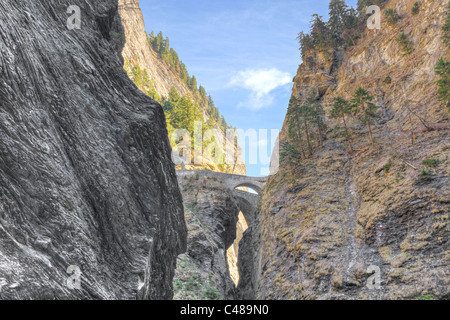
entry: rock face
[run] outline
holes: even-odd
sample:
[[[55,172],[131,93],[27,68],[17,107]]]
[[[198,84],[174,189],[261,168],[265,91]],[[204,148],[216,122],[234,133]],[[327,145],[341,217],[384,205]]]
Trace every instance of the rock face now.
[[[157,91],[161,96],[168,97],[172,87],[175,87],[180,94],[184,96],[191,94],[190,90],[176,73],[172,69],[168,63],[158,58],[158,54],[152,49],[149,43],[143,16],[139,4],[139,0],[118,0],[119,4],[119,13],[121,17],[125,32],[125,44],[122,53],[123,57],[126,58],[134,64],[138,64],[143,70],[147,70],[149,76],[155,85]]]
[[[227,258],[230,275],[235,285],[237,286],[239,282],[240,276],[238,264],[239,260],[239,246],[242,239],[243,239],[244,233],[248,228],[248,224],[242,212],[240,212],[238,218],[236,229],[236,238],[233,244],[227,251]]]
[[[245,258],[252,270],[244,279],[239,292],[245,298],[270,299],[413,299],[427,294],[436,299],[448,299],[450,279],[449,262],[450,254],[449,231],[450,196],[450,134],[446,109],[437,102],[434,67],[440,57],[450,58],[440,36],[441,30],[446,15],[447,1],[423,0],[418,17],[410,15],[414,0],[388,1],[386,8],[398,8],[403,18],[393,27],[385,25],[378,31],[367,30],[354,46],[346,50],[320,52],[312,51],[307,54],[295,79],[293,96],[307,97],[312,91],[319,97],[328,114],[334,98],[340,95],[348,99],[360,85],[376,96],[376,104],[380,106],[379,117],[374,129],[375,147],[368,147],[368,130],[356,121],[349,121],[355,152],[349,152],[345,138],[334,128],[338,123],[329,121],[330,128],[323,148],[296,167],[282,162],[278,174],[269,179],[263,194],[256,220],[250,237],[256,252],[249,252]],[[396,39],[403,30],[413,43],[414,51],[410,56],[403,56]],[[429,157],[437,160],[437,166],[426,168],[421,162]],[[381,279],[380,288],[371,287],[373,272]],[[286,141],[289,118],[287,118],[279,142]],[[420,117],[430,126],[441,130],[424,130]],[[420,174],[423,169],[429,170],[430,174]]]
[[[138,90],[128,78],[118,51],[122,48],[111,35],[123,33],[116,0],[104,0],[89,2],[78,0],[18,1],[6,0],[0,4],[0,278],[1,299],[169,299],[173,296],[172,283],[177,255],[186,250],[186,229],[181,198],[175,174],[162,108]],[[67,30],[67,9],[72,4],[81,8],[81,29]],[[81,288],[72,290],[67,285],[68,278],[78,276],[67,272],[69,266],[81,271]]]
[[[175,70],[153,50],[149,43],[144,21],[143,15],[140,8],[139,0],[119,0],[119,13],[123,23],[124,29],[124,46],[122,51],[122,55],[124,59],[129,61],[131,68],[136,65],[146,71],[158,94],[162,97],[168,98],[171,89],[175,88],[180,95],[188,97],[200,105],[204,120],[207,121],[210,117],[207,110],[207,106],[198,92],[190,90],[186,84]],[[236,161],[235,165],[225,166],[225,159],[218,164],[214,157],[205,153],[199,156],[199,163],[185,165],[187,170],[192,170],[205,169],[220,172],[226,172],[243,175],[247,174],[245,164],[241,157],[242,151],[239,147],[234,149]],[[226,150],[227,138],[226,132],[224,132],[217,123],[214,127],[220,131],[218,137],[223,143],[223,150]],[[210,143],[208,139],[204,147]],[[182,169],[181,163],[177,168]]]
[[[197,174],[179,175],[179,183],[182,191],[187,225],[188,225],[188,248],[187,253],[179,257],[175,278],[175,299],[186,300],[186,299],[207,300],[235,299],[235,285],[231,279],[227,259],[227,249],[231,247],[236,238],[236,225],[238,221],[239,210],[237,202],[231,191],[227,189],[223,182],[211,176]]]

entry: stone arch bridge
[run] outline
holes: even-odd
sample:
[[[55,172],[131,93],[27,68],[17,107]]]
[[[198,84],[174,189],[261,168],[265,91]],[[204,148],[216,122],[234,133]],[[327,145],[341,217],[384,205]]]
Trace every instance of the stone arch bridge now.
[[[177,170],[177,177],[194,176],[198,174],[200,178],[214,178],[223,183],[227,189],[231,190],[238,203],[240,209],[244,215],[249,225],[253,224],[254,218],[258,203],[260,199],[260,195],[268,178],[269,177],[252,177],[240,175],[216,172],[204,170]],[[236,189],[240,187],[252,188],[257,194]]]

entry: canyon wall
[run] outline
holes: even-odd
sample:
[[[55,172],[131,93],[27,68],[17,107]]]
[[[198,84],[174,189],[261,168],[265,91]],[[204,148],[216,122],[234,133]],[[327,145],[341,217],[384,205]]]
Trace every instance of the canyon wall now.
[[[207,109],[209,106],[207,102],[203,101],[198,91],[194,91],[189,88],[172,66],[159,56],[153,49],[149,42],[149,38],[146,30],[143,15],[140,8],[139,0],[119,0],[119,11],[124,27],[123,39],[124,43],[122,55],[125,60],[129,61],[131,66],[137,65],[144,71],[146,71],[157,92],[161,97],[168,98],[171,89],[175,88],[181,96],[189,97],[200,105],[203,118],[206,123],[210,118]],[[228,172],[243,175],[247,174],[245,164],[241,156],[242,150],[238,147],[234,148],[236,164],[224,167],[225,161],[218,162],[212,156],[205,153],[199,157],[198,163],[186,165],[186,169],[193,170],[204,169],[221,172]],[[218,130],[219,137],[223,143],[223,150],[226,150],[227,136],[218,123],[213,126]],[[176,169],[181,169],[182,165],[178,165]]]
[[[282,161],[279,173],[269,179],[263,194],[256,220],[248,237],[253,245],[244,249],[251,270],[247,272],[239,290],[243,298],[272,299],[414,299],[426,295],[436,299],[448,299],[450,279],[449,264],[450,253],[449,232],[450,192],[450,129],[447,109],[436,100],[437,93],[435,67],[440,56],[449,61],[450,55],[442,41],[441,30],[447,14],[447,1],[422,0],[419,15],[412,15],[411,10],[415,0],[388,1],[383,11],[393,7],[402,17],[396,25],[390,26],[382,19],[382,30],[366,30],[356,44],[346,49],[312,50],[307,52],[294,80],[293,96],[302,99],[314,94],[322,103],[328,116],[334,99],[339,96],[349,99],[360,85],[375,96],[375,103],[380,106],[374,130],[375,145],[371,147],[367,127],[356,120],[348,119],[354,151],[350,153],[346,137],[336,128],[338,121],[326,120],[329,127],[322,148],[317,148],[311,157],[294,166]],[[396,40],[403,31],[412,44],[413,54],[404,55],[401,46]],[[289,116],[287,116],[280,138],[280,144],[288,140]],[[435,166],[427,167],[422,163],[426,159],[434,159]],[[380,286],[376,286],[372,279],[379,276]]]
[[[162,107],[137,89],[122,68],[121,46],[112,35],[124,33],[118,11],[118,1],[49,0],[45,1],[7,0],[0,3],[0,285],[0,299],[171,299],[173,294],[172,284],[177,255],[186,250],[186,227],[183,215],[182,199],[177,183]],[[70,4],[81,8],[81,29],[68,30],[66,23]],[[79,288],[70,281],[75,278],[81,281]]]
[[[227,249],[232,248],[237,235],[236,228],[239,218],[239,209],[238,202],[222,181],[214,177],[192,172],[186,171],[178,174],[179,183],[183,196],[183,200],[188,228],[188,252],[179,257],[174,281],[175,289],[175,299],[184,300],[218,300],[235,298],[235,285],[232,280],[229,266],[227,262]],[[236,270],[233,275],[236,279]],[[236,255],[231,258],[235,259]]]
[[[155,86],[157,91],[161,96],[168,97],[172,87],[176,88],[179,93],[184,96],[192,93],[187,86],[171,67],[168,63],[159,58],[157,53],[153,50],[148,40],[148,35],[145,29],[144,19],[139,4],[139,0],[119,0],[119,13],[121,17],[125,32],[124,33],[126,41],[122,53],[123,57],[128,59],[133,64],[139,65],[142,69],[147,71]]]

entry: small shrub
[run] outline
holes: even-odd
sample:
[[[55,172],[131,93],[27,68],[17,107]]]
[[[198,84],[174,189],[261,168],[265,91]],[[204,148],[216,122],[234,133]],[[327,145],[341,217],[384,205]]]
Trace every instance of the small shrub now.
[[[425,166],[430,167],[437,167],[439,164],[439,160],[437,159],[432,158],[428,158],[422,161],[422,162]]]
[[[219,299],[222,295],[220,292],[219,293],[215,287],[208,287],[203,293],[206,298],[210,300],[215,300]]]
[[[195,278],[190,278],[185,286],[186,290],[191,291],[195,291],[198,287],[198,285],[194,279]]]
[[[419,178],[422,179],[429,179],[431,176],[431,171],[430,171],[423,169],[419,175]]]
[[[385,165],[384,165],[383,169],[385,172],[389,172],[389,171],[391,168],[393,164],[391,160],[389,160],[389,162]]]
[[[389,25],[393,26],[394,25],[398,22],[401,18],[398,14],[395,9],[387,9],[385,12],[385,18]]]
[[[175,292],[176,291],[180,291],[178,290],[182,289],[183,285],[181,281],[179,280],[177,280],[174,285]]]
[[[414,51],[413,47],[412,47],[414,43],[408,39],[407,35],[403,32],[396,38],[396,40],[399,44],[403,53],[402,55],[405,56],[405,55],[409,55]]]
[[[412,10],[411,10],[413,15],[417,15],[420,12],[421,2],[415,2],[413,6]]]
[[[434,300],[434,296],[432,295],[423,295],[425,296],[417,297],[416,296],[415,300]]]
[[[286,142],[281,145],[280,160],[281,162],[286,161],[293,165],[297,164],[302,159],[301,154],[293,144],[289,142]]]

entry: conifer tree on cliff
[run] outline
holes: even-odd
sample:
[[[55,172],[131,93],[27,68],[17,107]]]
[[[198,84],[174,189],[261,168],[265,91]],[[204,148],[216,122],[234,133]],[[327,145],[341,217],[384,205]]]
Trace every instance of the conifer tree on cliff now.
[[[438,63],[435,70],[436,74],[440,76],[441,77],[439,81],[437,81],[438,88],[438,101],[440,101],[448,107],[448,111],[450,112],[450,62],[445,61],[442,57],[438,62]]]
[[[334,102],[332,110],[330,112],[330,118],[333,119],[341,119],[343,122],[345,129],[345,133],[347,137],[349,144],[349,148],[351,152],[353,150],[350,132],[348,128],[346,120],[346,116],[347,116],[351,115],[352,111],[352,105],[346,100],[343,97],[339,96],[338,97],[334,99]]]
[[[370,95],[368,91],[367,91],[360,86],[355,93],[351,101],[352,103],[352,109],[355,110],[355,113],[358,117],[360,121],[367,125],[370,137],[371,144],[373,147],[374,142],[372,130],[371,126],[373,123],[375,118],[379,117],[375,112],[380,108],[372,102],[374,97]]]
[[[331,35],[333,41],[335,46],[339,46],[342,42],[342,34],[346,27],[346,22],[349,9],[345,1],[346,0],[331,0],[329,6],[329,18],[328,25]]]

